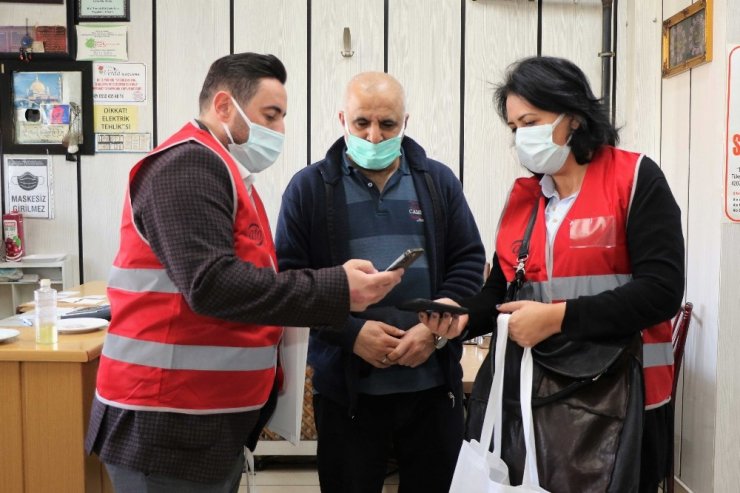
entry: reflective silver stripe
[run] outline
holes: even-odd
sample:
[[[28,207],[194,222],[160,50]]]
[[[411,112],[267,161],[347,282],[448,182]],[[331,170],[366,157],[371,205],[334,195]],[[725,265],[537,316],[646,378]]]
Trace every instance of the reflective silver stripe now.
[[[167,275],[165,269],[126,269],[113,266],[110,271],[108,283],[108,287],[134,292],[178,293],[179,291]]]
[[[269,369],[275,367],[277,359],[277,351],[276,346],[251,348],[216,346],[198,346],[169,344],[139,340],[108,333],[103,346],[102,354],[109,358],[128,363],[159,368],[177,370],[232,371],[248,371]]]
[[[534,290],[537,299],[547,302],[554,300],[563,300],[576,298],[580,296],[585,296],[598,294],[605,291],[614,289],[625,284],[631,280],[631,275],[627,274],[611,274],[607,275],[585,276],[560,277],[549,281],[532,283]],[[546,293],[550,293],[548,297]]]
[[[673,365],[673,352],[672,343],[668,342],[664,343],[651,343],[643,344],[643,367],[647,368],[660,366]]]
[[[608,275],[578,276],[568,277],[560,277],[550,280],[551,295],[554,300],[562,300],[576,298],[580,296],[596,295],[605,291],[614,289],[625,284],[631,280],[631,275],[625,274],[610,274]]]
[[[101,402],[110,406],[122,409],[141,411],[171,412],[184,414],[199,415],[221,414],[243,412],[259,409],[263,407],[264,403],[257,405],[232,408],[195,409],[185,408],[180,408],[157,406],[133,405],[107,399],[101,396],[96,389],[96,398]]]
[[[540,300],[544,302],[551,302],[551,300],[547,294],[547,287],[548,283],[546,282],[541,283],[537,282],[538,283],[533,283],[534,295],[534,300]]]

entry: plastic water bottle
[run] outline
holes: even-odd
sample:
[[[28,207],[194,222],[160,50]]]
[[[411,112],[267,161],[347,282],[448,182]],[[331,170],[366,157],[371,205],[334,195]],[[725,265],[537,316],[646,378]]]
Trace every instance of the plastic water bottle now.
[[[56,297],[57,293],[55,289],[51,288],[51,281],[43,278],[40,282],[40,288],[34,291],[35,309],[35,337],[36,343],[43,344],[54,344],[58,342],[57,319],[57,302]]]

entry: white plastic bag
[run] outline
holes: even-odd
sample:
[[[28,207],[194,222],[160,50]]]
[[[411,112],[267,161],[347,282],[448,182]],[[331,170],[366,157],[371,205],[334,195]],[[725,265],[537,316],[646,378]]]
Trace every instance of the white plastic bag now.
[[[503,396],[504,364],[508,334],[509,314],[500,314],[497,320],[497,334],[495,352],[495,369],[481,434],[481,441],[463,441],[459,455],[449,493],[481,493],[530,492],[547,493],[545,489],[540,488],[536,463],[536,453],[531,408],[532,368],[531,351],[528,347],[522,360],[522,377],[520,385],[523,425],[527,455],[522,486],[510,486],[509,481],[508,468],[501,457],[502,400]],[[493,436],[494,448],[493,453],[487,450]]]
[[[300,440],[303,409],[306,365],[309,331],[307,327],[286,327],[279,347],[280,359],[284,374],[283,388],[278,395],[276,408],[266,427],[278,434],[297,447]]]

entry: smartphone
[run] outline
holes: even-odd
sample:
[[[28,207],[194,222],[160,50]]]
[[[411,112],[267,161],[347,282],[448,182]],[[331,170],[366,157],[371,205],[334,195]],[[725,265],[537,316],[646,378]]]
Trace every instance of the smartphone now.
[[[418,258],[424,253],[424,248],[413,248],[407,250],[387,267],[385,271],[390,271],[402,268],[406,269]]]
[[[427,299],[418,298],[414,299],[408,300],[397,305],[397,308],[405,311],[424,312],[449,313],[453,315],[459,315],[468,314],[468,309],[467,308],[436,302]]]

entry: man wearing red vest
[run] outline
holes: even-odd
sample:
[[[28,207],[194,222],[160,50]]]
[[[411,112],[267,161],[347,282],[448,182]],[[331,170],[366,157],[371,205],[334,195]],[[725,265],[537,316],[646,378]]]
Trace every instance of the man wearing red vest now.
[[[354,259],[337,268],[278,272],[272,236],[263,204],[253,185],[253,175],[273,164],[281,152],[287,103],[285,66],[274,56],[244,53],[222,57],[211,65],[200,95],[200,114],[133,167],[123,211],[120,246],[110,275],[108,293],[113,314],[101,357],[86,447],[101,456],[117,492],[162,491],[237,491],[244,464],[243,446],[253,449],[260,431],[272,411],[281,373],[276,359],[283,325],[338,326],[351,311],[360,311],[383,298],[400,280],[402,272],[377,273],[370,262]]]

